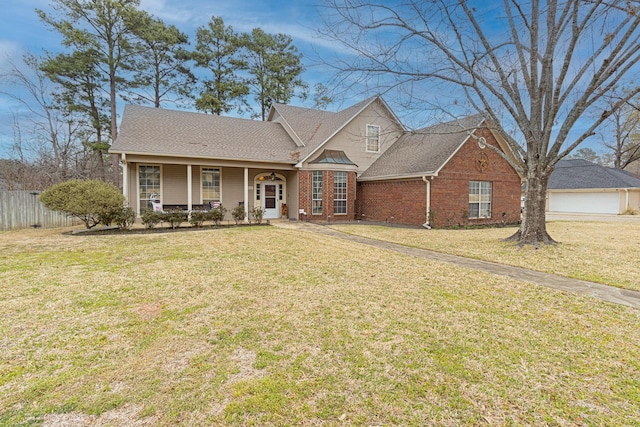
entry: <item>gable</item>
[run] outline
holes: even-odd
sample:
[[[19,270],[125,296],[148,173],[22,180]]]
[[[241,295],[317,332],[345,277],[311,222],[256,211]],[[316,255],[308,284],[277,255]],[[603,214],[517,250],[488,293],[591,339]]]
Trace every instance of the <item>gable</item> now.
[[[324,149],[344,152],[347,157],[358,166],[358,171],[363,172],[397,141],[404,131],[403,127],[396,117],[380,98],[375,98],[353,116],[349,118],[341,127],[337,128],[334,134],[330,135],[328,139],[303,159],[300,165],[303,169],[308,166],[309,161],[313,159]],[[378,152],[368,152],[366,145],[366,135],[367,125],[379,126],[380,131]],[[353,113],[359,104],[349,109],[349,114]],[[342,114],[342,121],[348,114]]]
[[[416,131],[404,133],[392,147],[363,173],[361,177],[362,180],[373,180],[388,179],[429,175],[436,175],[469,137],[470,133],[477,128],[482,119],[479,115],[466,118],[421,129]]]
[[[472,137],[467,138],[455,151],[437,172],[437,176],[444,177],[452,175],[464,175],[474,180],[484,180],[491,181],[508,179],[520,181],[520,176],[510,163],[493,149],[496,149],[503,153],[503,149],[492,131],[484,127],[474,129],[474,135],[485,138],[486,146],[482,148],[477,139]]]

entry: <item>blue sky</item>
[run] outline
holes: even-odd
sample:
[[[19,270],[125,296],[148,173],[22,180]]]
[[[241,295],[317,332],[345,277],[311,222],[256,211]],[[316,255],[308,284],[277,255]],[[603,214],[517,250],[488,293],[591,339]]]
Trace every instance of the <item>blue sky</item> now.
[[[307,68],[302,78],[312,87],[315,83],[327,81],[328,71],[318,64],[321,56],[326,57],[331,55],[336,46],[319,38],[316,31],[320,21],[318,11],[313,0],[280,0],[274,2],[256,0],[141,0],[141,8],[177,27],[188,35],[193,46],[196,28],[206,24],[212,16],[221,16],[227,25],[231,25],[237,32],[248,32],[257,26],[270,33],[282,33],[290,35],[293,39],[293,43],[303,55],[303,62]],[[60,37],[41,22],[35,12],[36,8],[52,12],[51,0],[3,0],[0,18],[0,74],[7,71],[9,60],[19,64],[22,56],[26,51],[39,55],[45,50],[52,52],[61,51]],[[21,106],[14,100],[0,93],[0,157],[4,157],[8,148],[13,142],[12,113],[20,110]],[[359,100],[336,99],[335,109]],[[15,91],[15,89],[0,86],[0,91]],[[118,104],[121,111],[124,102]]]
[[[177,27],[188,34],[193,45],[197,28],[206,24],[212,16],[220,16],[238,32],[248,32],[257,26],[270,33],[283,33],[292,36],[294,44],[303,55],[303,62],[307,68],[302,77],[312,88],[317,82],[327,83],[333,74],[329,67],[321,65],[323,60],[328,61],[335,56],[340,57],[348,53],[339,44],[321,39],[316,29],[322,26],[320,14],[322,10],[315,6],[323,0],[280,0],[276,1],[256,0],[141,0],[141,8]],[[45,50],[52,52],[61,51],[60,36],[41,22],[35,12],[36,8],[52,11],[51,0],[2,0],[2,12],[0,16],[0,75],[7,71],[9,59],[18,64],[26,51],[39,55]],[[14,139],[12,121],[13,114],[22,108],[16,101],[0,93],[0,157],[6,157]],[[374,94],[375,81],[366,89],[367,82],[351,87],[349,92],[336,94],[330,111],[346,107]],[[423,118],[416,120],[420,123],[411,123],[412,115],[394,103],[401,95],[389,94],[384,98],[407,125],[417,127],[427,125]],[[444,89],[427,83],[419,88],[416,93],[440,103],[453,95],[449,92],[438,92]],[[599,139],[590,138],[586,145],[591,145],[599,151]],[[0,91],[13,91],[0,82]],[[125,101],[119,101],[118,107],[121,112]],[[293,99],[292,104],[301,105],[301,101]],[[304,106],[312,106],[309,100]],[[425,106],[418,103],[419,108]]]

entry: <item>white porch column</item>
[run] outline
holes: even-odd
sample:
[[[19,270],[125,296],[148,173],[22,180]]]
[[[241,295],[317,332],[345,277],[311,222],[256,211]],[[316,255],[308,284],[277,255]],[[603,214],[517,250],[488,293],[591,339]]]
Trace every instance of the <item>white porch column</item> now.
[[[244,222],[248,222],[249,199],[249,183],[248,172],[248,168],[244,168],[244,199],[245,217]]]
[[[193,202],[192,197],[192,165],[188,163],[187,168],[187,210],[190,211],[192,210],[192,206]]]
[[[125,199],[125,203],[130,206],[129,193],[129,171],[125,153],[122,153],[121,157],[121,161],[123,169],[122,173],[123,175],[122,181],[123,185],[123,195]]]

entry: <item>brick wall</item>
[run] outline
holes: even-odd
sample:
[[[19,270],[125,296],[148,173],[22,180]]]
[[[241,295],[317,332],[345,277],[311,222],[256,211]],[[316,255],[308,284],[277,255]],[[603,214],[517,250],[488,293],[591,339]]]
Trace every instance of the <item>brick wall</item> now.
[[[480,149],[474,140],[470,140],[456,153],[431,182],[431,225],[438,227],[472,224],[515,222],[520,219],[520,178],[507,161],[489,148]],[[362,182],[358,184],[359,218],[375,221],[387,221],[405,224],[418,225],[425,223],[426,217],[426,184],[421,180]],[[473,181],[492,181],[492,199],[491,218],[479,219],[465,219],[469,209],[469,182]],[[484,135],[488,144],[499,146],[490,132],[485,130]]]
[[[334,198],[334,171],[323,171],[322,180],[322,215],[312,215],[312,171],[299,171],[299,209],[303,209],[307,213],[306,217],[298,215],[298,220],[325,221],[335,221],[354,220],[356,213],[356,172],[347,172],[347,215],[333,215],[334,206],[333,202]]]
[[[421,180],[407,180],[405,181],[384,181],[362,182],[358,184],[359,218],[365,220],[418,225],[425,223],[426,219],[426,184]]]

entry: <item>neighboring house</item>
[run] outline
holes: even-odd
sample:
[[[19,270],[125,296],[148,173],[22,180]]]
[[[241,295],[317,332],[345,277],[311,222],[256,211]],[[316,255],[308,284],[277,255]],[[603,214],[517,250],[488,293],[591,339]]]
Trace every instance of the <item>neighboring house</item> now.
[[[360,219],[418,225],[428,224],[442,226],[466,223],[494,223],[519,221],[521,178],[503,157],[487,145],[493,146],[506,157],[511,156],[501,137],[487,129],[479,116],[432,127],[409,133],[381,97],[373,97],[336,113],[277,104],[272,106],[267,122],[129,105],[125,107],[120,132],[109,152],[119,154],[123,169],[123,194],[139,214],[158,195],[164,208],[178,207],[191,210],[219,203],[230,209],[241,204],[250,209],[257,205],[265,210],[265,218],[285,218],[303,220],[336,221]]]
[[[549,179],[547,195],[547,212],[574,213],[620,214],[629,209],[636,210],[640,209],[640,179],[623,170],[605,167],[582,159],[566,159],[558,162]]]

